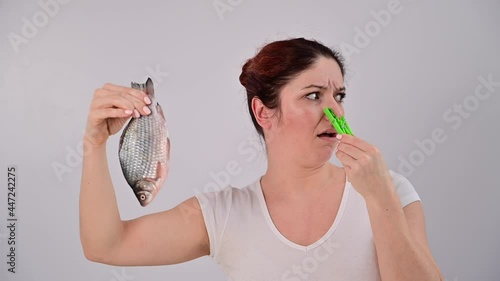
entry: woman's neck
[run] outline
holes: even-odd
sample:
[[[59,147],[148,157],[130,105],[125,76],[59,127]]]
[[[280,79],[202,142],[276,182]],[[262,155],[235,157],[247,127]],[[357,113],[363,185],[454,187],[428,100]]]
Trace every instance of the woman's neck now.
[[[304,167],[291,162],[292,161],[282,162],[278,165],[270,161],[266,172],[262,178],[261,183],[262,188],[271,193],[279,193],[283,196],[286,195],[292,198],[303,198],[308,195],[312,195],[316,193],[322,193],[328,188],[333,186],[338,181],[345,180],[344,170],[327,162],[319,167]]]

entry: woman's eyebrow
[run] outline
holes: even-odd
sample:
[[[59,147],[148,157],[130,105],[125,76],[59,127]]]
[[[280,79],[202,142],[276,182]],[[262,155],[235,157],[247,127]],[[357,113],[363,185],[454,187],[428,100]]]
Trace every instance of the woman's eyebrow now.
[[[312,88],[317,88],[322,90],[326,90],[327,88],[328,87],[312,84],[303,88],[302,89],[302,90]],[[341,88],[336,88],[336,92],[344,91],[347,89],[344,87],[339,87]]]

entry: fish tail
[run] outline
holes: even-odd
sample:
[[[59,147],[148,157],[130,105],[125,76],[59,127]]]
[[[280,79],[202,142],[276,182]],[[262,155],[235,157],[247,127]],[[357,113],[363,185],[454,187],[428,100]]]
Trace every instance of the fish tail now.
[[[132,88],[140,90],[146,93],[150,98],[154,98],[155,97],[154,90],[154,85],[152,79],[148,77],[147,81],[146,82],[141,84],[142,83],[131,82],[131,86]]]
[[[152,79],[148,77],[148,78],[145,84],[146,92],[146,93],[150,98],[154,98],[155,96],[154,89],[154,85]]]
[[[135,89],[142,90],[144,90],[145,86],[144,88],[143,84],[140,84],[135,82],[131,82],[131,87]]]

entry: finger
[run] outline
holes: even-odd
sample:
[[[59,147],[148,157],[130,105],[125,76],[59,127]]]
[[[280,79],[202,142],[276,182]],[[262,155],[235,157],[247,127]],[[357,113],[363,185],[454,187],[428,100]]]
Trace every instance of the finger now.
[[[117,108],[106,108],[104,109],[99,109],[94,111],[91,117],[92,118],[98,120],[104,120],[108,118],[121,118],[130,117],[133,111],[129,110],[125,110]]]
[[[354,146],[357,147],[363,151],[368,151],[372,145],[355,136],[353,136],[346,134],[338,134],[336,138],[341,137],[340,141]]]
[[[343,165],[348,167],[350,168],[355,164],[356,160],[349,155],[344,152],[343,152],[339,150],[336,153],[337,158],[341,161]]]
[[[126,93],[122,92],[117,92],[101,89],[96,93],[96,97],[94,103],[93,108],[105,108],[113,106],[132,110],[136,113],[133,117],[140,117],[140,115],[147,115],[151,113],[151,110],[146,106],[144,102]]]
[[[103,89],[111,91],[128,93],[129,94],[142,101],[147,104],[151,104],[149,98],[146,93],[140,90],[129,87],[125,87],[109,83],[108,83],[103,86]]]
[[[357,147],[347,143],[341,141],[338,145],[337,148],[339,150],[345,153],[350,156],[354,159],[356,160],[361,158],[365,152]]]
[[[138,115],[134,117],[139,117],[142,115],[147,115],[151,113],[151,111],[144,101],[142,101],[130,95],[125,94],[121,94],[120,96],[130,101],[134,106],[134,112]]]
[[[132,110],[135,108],[135,104],[128,99],[120,95],[116,94],[103,93],[101,96],[95,98],[92,103],[92,108],[96,109],[113,108],[113,107],[117,108]]]
[[[99,98],[113,98],[117,99],[121,98],[130,101],[133,105],[133,107],[138,110],[136,111],[141,114],[140,115],[134,117],[138,117],[141,115],[147,115],[151,113],[151,111],[146,104],[144,100],[139,99],[129,93],[125,92],[120,92],[109,90],[101,89],[96,91],[96,99]],[[134,108],[130,108],[128,109],[132,109]]]

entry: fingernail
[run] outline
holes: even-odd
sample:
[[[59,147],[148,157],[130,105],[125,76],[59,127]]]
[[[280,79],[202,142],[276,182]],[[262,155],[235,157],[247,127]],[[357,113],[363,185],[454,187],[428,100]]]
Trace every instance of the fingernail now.
[[[150,114],[151,113],[150,109],[146,106],[145,105],[143,109],[146,114]]]
[[[138,118],[139,116],[140,118],[140,113],[135,109],[134,110],[134,117]]]
[[[144,97],[144,100],[146,104],[150,104],[151,103],[151,99],[150,101],[149,97],[145,96],[147,97]]]
[[[341,140],[342,139],[342,135],[341,134],[337,134],[336,137],[337,139]]]
[[[133,111],[131,110],[125,110],[125,114],[129,115],[132,114]]]

